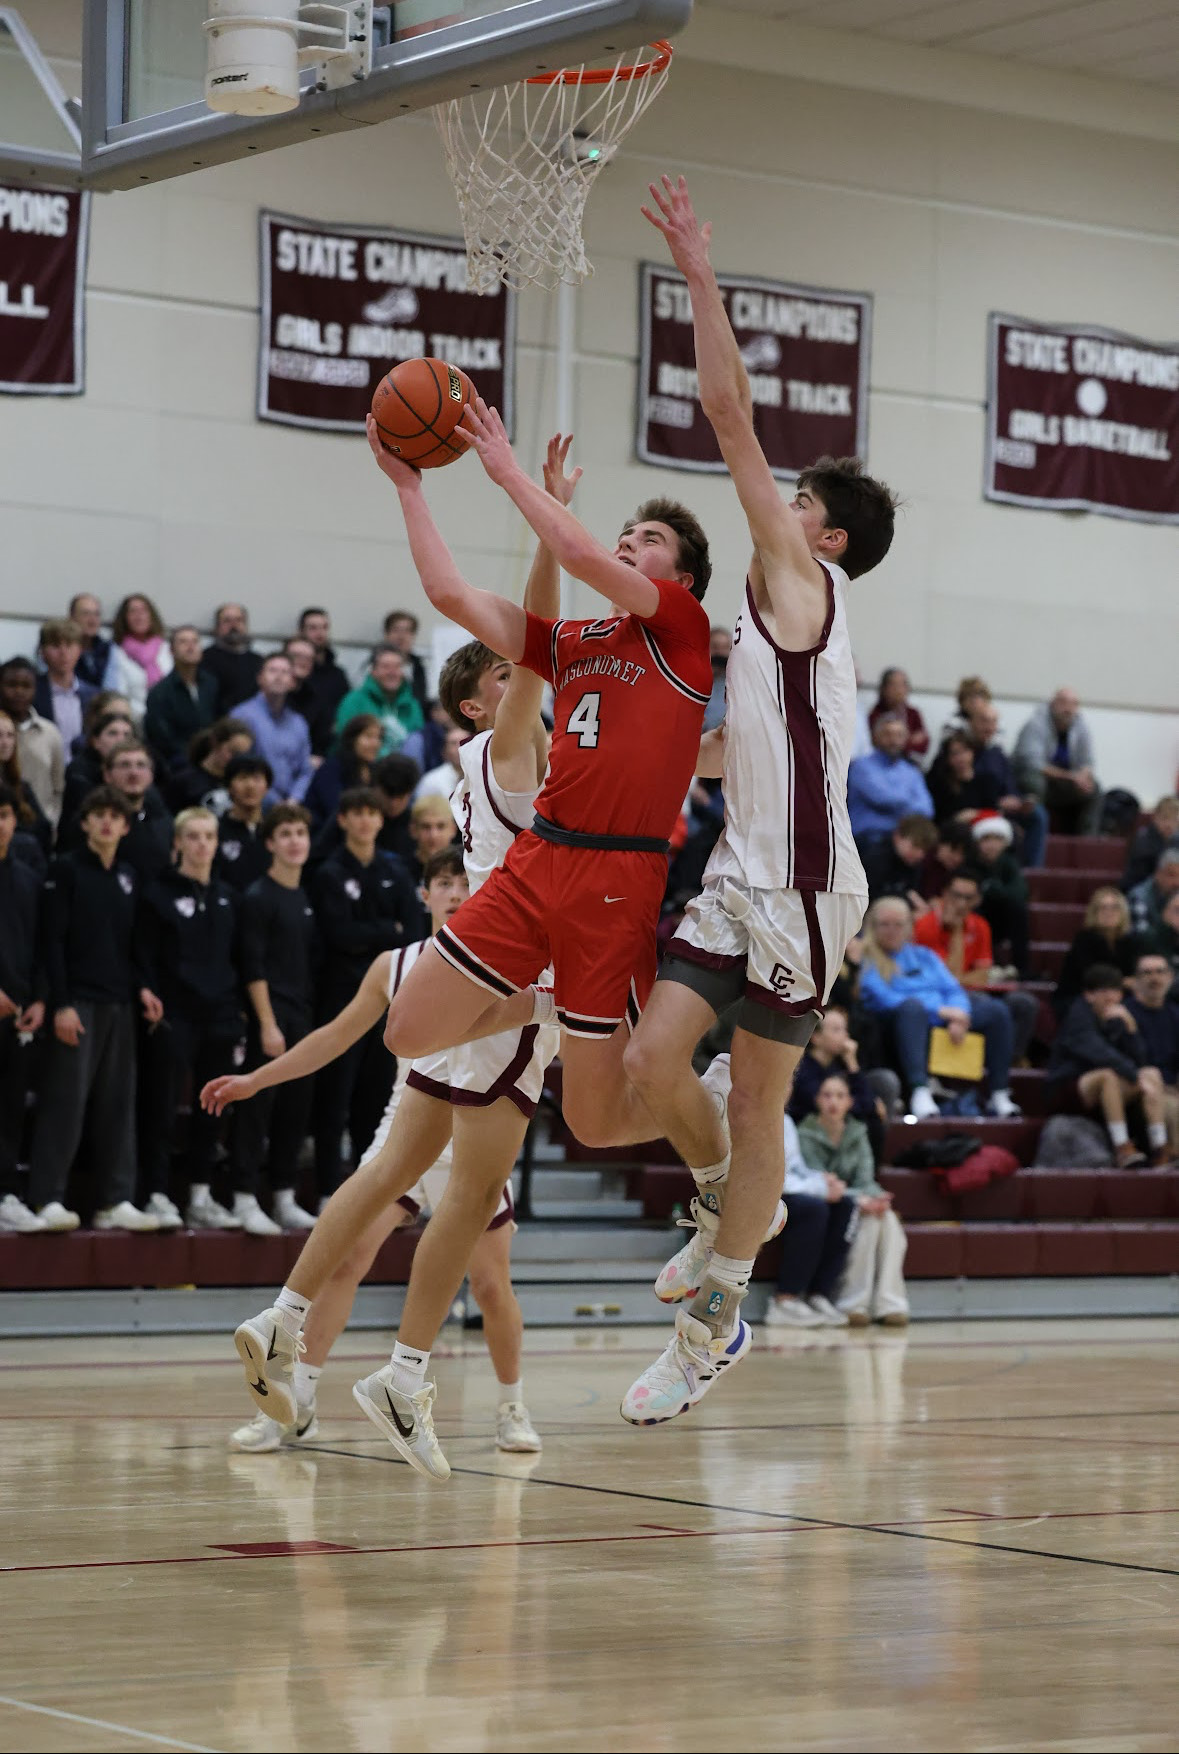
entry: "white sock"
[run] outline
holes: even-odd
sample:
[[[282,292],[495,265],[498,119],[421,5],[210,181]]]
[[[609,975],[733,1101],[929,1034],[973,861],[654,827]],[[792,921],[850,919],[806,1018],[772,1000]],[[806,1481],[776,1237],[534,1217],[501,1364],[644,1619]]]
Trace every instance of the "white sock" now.
[[[189,1196],[189,1202],[193,1205],[201,1205],[209,1202],[211,1195],[210,1184],[194,1184],[190,1185]]]
[[[725,1181],[729,1173],[731,1161],[730,1154],[726,1154],[717,1164],[690,1169],[697,1187],[714,1186]]]
[[[1157,1122],[1148,1124],[1148,1138],[1151,1148],[1156,1151],[1164,1148],[1167,1144],[1167,1130],[1165,1122]]]
[[[313,1403],[317,1383],[323,1367],[309,1365],[301,1361],[297,1361],[294,1366],[293,1383],[296,1400],[299,1405],[305,1407]]]
[[[395,1344],[391,1357],[393,1372],[393,1385],[403,1393],[411,1395],[423,1386],[430,1356],[430,1352],[402,1345],[400,1341]]]
[[[523,1402],[522,1379],[509,1384],[499,1383],[499,1405],[519,1403]]]
[[[297,1338],[306,1321],[312,1307],[311,1300],[306,1298],[284,1286],[275,1301],[274,1308],[285,1331],[293,1337]]]
[[[740,1260],[713,1252],[708,1267],[709,1277],[724,1288],[743,1294],[748,1288],[754,1266],[754,1259]]]
[[[1128,1126],[1123,1122],[1107,1122],[1108,1129],[1112,1143],[1117,1148],[1129,1142]]]

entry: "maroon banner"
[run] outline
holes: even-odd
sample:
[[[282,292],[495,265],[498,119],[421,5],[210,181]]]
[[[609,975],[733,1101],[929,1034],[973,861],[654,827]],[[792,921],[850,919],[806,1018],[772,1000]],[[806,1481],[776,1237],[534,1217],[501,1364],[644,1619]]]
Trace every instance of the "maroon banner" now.
[[[992,313],[989,332],[988,411],[984,493],[988,499],[1056,510],[1092,510],[1139,521],[1179,523],[1179,346],[1155,344],[1106,329],[1067,325],[1046,326]]]
[[[466,371],[487,402],[499,408],[510,434],[513,423],[515,295],[506,287],[487,297],[468,291],[466,253],[461,241],[390,230],[323,223],[261,213],[261,314],[257,413],[260,418],[286,424],[340,431],[362,431],[374,389],[393,365],[415,357],[436,356]]]
[[[751,382],[756,432],[775,477],[792,478],[823,453],[865,455],[871,296],[827,291],[745,277],[719,275],[719,285]],[[698,472],[723,472],[725,467],[713,432],[699,405],[691,309],[686,285],[676,269],[640,264],[641,334],[637,454],[642,462]]]
[[[43,394],[78,394],[84,389],[84,294],[89,196],[76,191],[0,183],[0,392]]]

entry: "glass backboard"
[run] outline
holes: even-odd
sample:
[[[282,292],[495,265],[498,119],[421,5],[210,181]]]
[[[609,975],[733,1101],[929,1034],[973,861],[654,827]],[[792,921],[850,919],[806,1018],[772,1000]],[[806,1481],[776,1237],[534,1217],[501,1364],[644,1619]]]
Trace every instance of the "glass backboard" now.
[[[0,175],[75,182],[79,181],[81,134],[64,94],[15,8],[0,7]]]
[[[331,132],[371,124],[440,102],[482,85],[501,84],[677,34],[689,20],[692,0],[404,0],[376,8],[372,73],[344,90],[316,91],[308,71],[299,108],[276,116],[249,118],[211,113],[203,102],[206,0],[86,0],[83,115],[83,174],[89,188],[127,188]]]

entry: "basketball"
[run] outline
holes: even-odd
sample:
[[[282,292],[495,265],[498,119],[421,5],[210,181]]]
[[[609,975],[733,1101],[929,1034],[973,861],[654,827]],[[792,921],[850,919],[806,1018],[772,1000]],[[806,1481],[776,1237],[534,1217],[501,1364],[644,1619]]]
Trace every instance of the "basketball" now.
[[[401,459],[419,469],[437,468],[449,464],[466,453],[467,445],[453,434],[463,412],[476,393],[473,383],[464,372],[437,358],[415,358],[395,366],[376,387],[371,406],[382,442]]]

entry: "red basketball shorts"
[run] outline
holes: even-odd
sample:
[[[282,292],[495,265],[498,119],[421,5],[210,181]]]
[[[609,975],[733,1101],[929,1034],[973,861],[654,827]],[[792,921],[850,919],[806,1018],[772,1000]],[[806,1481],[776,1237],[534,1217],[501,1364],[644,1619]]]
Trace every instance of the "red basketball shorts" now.
[[[656,930],[667,879],[667,858],[661,853],[574,848],[557,845],[526,831],[518,836],[505,861],[435,936],[434,943],[447,962],[491,993],[505,997],[536,981],[549,964],[553,965],[555,998],[561,1025],[572,1035],[588,1038],[608,1037],[625,1017],[635,1022],[655,980]]]

